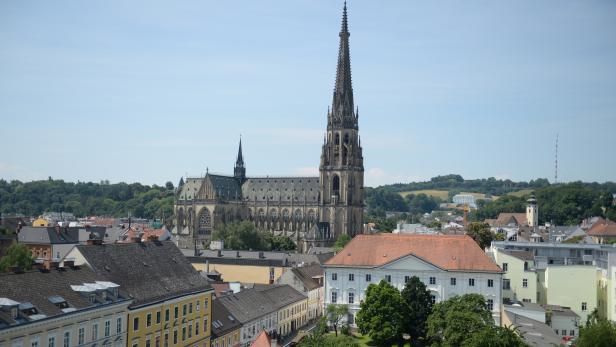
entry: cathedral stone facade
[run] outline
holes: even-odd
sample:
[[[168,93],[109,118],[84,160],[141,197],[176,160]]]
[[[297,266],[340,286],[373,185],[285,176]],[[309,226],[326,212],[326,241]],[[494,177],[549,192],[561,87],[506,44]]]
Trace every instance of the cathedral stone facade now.
[[[233,176],[216,175],[206,172],[205,177],[181,179],[177,189],[174,207],[175,218],[172,231],[180,247],[191,247],[210,240],[212,231],[217,225],[239,220],[250,220],[259,228],[292,237],[304,251],[314,245],[323,246],[330,245],[342,234],[355,235],[363,231],[363,179],[364,175],[363,158],[358,123],[358,111],[354,105],[351,75],[347,12],[345,3],[343,13],[336,78],[332,104],[327,115],[327,127],[320,158],[319,177],[267,177],[255,178],[247,177],[243,157],[241,139]]]

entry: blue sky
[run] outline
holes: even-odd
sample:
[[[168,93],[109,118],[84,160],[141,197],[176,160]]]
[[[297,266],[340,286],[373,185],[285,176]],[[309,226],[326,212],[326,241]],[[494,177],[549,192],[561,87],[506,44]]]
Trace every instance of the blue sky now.
[[[73,181],[102,180],[152,183],[177,182],[182,175],[198,176],[210,171],[231,173],[241,133],[248,175],[316,175],[328,107],[332,98],[342,1],[80,1],[0,1],[0,178],[28,180],[52,177]],[[421,180],[440,174],[458,173],[468,178],[493,177],[526,180],[539,177],[554,178],[554,137],[560,133],[559,176],[563,181],[616,181],[616,1],[349,1],[350,38],[355,101],[359,107],[367,186]]]

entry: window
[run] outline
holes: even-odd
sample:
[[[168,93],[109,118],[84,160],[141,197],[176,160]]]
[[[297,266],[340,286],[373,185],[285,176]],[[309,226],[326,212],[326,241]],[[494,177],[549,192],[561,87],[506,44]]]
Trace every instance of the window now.
[[[586,311],[587,309],[587,304],[586,302],[582,302],[581,305],[581,307],[582,311]]]
[[[177,305],[174,308],[174,319],[178,319],[179,313],[179,309]]]
[[[160,347],[160,336],[156,336],[155,339],[155,347]]]
[[[139,328],[139,319],[140,318],[136,317],[133,320],[133,331],[137,331]]]
[[[185,316],[186,316],[187,312],[187,306],[185,303],[182,308],[182,315]]]
[[[331,275],[331,279],[332,281],[336,281],[337,279],[337,273],[332,273]]]
[[[149,337],[146,339],[145,346],[146,347],[151,347],[151,345]]]
[[[510,279],[503,279],[503,289],[505,290],[509,290],[511,289],[510,284]]]
[[[188,328],[188,338],[191,338],[192,336],[192,322],[190,322]]]
[[[120,317],[118,317],[116,321],[116,333],[121,333],[122,331],[122,318]]]
[[[208,308],[208,301],[207,297],[204,301],[204,310],[207,310]]]
[[[104,335],[105,337],[109,337],[110,335],[110,330],[111,324],[110,320],[106,320],[104,324]]]
[[[347,317],[347,323],[350,324],[354,324],[354,315],[352,314],[348,314]]]
[[[570,334],[568,335],[572,336],[575,336],[575,331],[574,330],[570,330]]]
[[[522,301],[526,303],[530,303],[531,301],[531,300],[527,298],[523,298]]]
[[[197,313],[198,312],[200,311],[200,301],[197,300],[195,303]]]
[[[566,334],[566,330],[564,329],[562,330],[561,331],[562,335],[565,336]]]
[[[63,337],[63,347],[70,347],[70,333],[69,331],[65,331]]]
[[[436,297],[435,295],[431,295],[431,303],[434,304],[436,303]]]
[[[189,314],[192,314],[193,312],[193,306],[192,301],[189,305]]]
[[[337,303],[337,293],[336,291],[332,291],[331,294],[331,301],[333,304]]]
[[[186,326],[183,326],[182,329],[182,340],[184,341],[186,338]]]
[[[508,272],[508,263],[503,263],[502,266],[502,270],[506,272],[507,270]]]
[[[455,286],[456,284],[456,278],[450,278],[450,284]]]
[[[469,281],[469,286],[474,286],[475,284],[475,282],[473,278],[470,278]]]
[[[434,277],[430,277],[429,280],[429,284],[433,285],[436,284],[436,278]]]
[[[527,288],[528,286],[528,281],[525,277],[522,282],[523,282],[522,284],[524,288]]]
[[[488,285],[488,287],[492,287],[494,286],[494,282],[493,279],[488,279],[487,283]]]
[[[487,299],[487,306],[490,311],[492,311],[494,306],[494,303],[493,299]]]
[[[208,319],[206,316],[203,321],[204,333],[207,333],[208,325]]]
[[[92,325],[92,339],[93,341],[98,339],[98,323],[97,325],[96,323]]]
[[[199,321],[196,321],[195,324],[195,335],[199,335],[200,332],[199,327]]]
[[[55,347],[55,336],[51,336],[49,337],[48,338],[48,347]]]
[[[158,311],[156,313],[156,324],[160,324],[161,318],[161,313],[162,312]]]
[[[385,275],[385,281],[389,283],[391,283],[391,275]]]
[[[407,283],[410,281],[410,276],[405,276],[405,278],[404,282]]]
[[[164,340],[163,345],[164,343],[164,347],[168,347],[169,335],[166,331],[164,335]]]
[[[528,262],[525,261],[524,264],[524,270],[527,271],[529,270],[529,267]]]
[[[84,327],[80,327],[78,331],[78,344],[84,344],[85,340],[85,329]]]
[[[371,282],[371,274],[366,274],[365,279],[366,277],[366,282]]]
[[[349,292],[348,295],[348,302],[349,304],[353,304],[354,302],[354,294],[353,292]]]
[[[178,340],[178,332],[176,328],[173,333],[173,343],[174,345],[177,344]]]
[[[170,317],[170,310],[167,308],[165,311],[165,321],[169,321]]]
[[[348,280],[350,281],[354,281],[354,273],[353,275],[352,273],[348,275]]]
[[[31,341],[31,347],[39,347],[39,339],[38,337],[34,337]]]

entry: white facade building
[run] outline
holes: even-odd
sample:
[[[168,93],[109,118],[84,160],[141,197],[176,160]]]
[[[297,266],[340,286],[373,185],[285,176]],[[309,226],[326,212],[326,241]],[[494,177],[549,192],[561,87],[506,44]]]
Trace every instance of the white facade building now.
[[[502,271],[479,247],[470,237],[463,235],[423,235],[378,234],[374,235],[358,235],[338,254],[325,263],[325,306],[332,304],[346,304],[349,308],[348,323],[355,328],[355,317],[360,309],[360,302],[364,299],[367,286],[385,280],[401,291],[406,283],[412,276],[417,276],[431,292],[434,302],[446,300],[454,296],[475,293],[484,296],[487,304],[490,308],[496,324],[500,324],[502,293]]]

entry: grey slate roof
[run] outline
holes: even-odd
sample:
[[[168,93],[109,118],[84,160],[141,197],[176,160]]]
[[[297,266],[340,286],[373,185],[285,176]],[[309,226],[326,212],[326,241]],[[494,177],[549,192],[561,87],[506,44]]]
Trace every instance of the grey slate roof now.
[[[192,200],[198,192],[202,184],[203,178],[187,178],[179,193],[178,200]]]
[[[239,200],[242,196],[242,191],[239,182],[235,177],[231,176],[227,176],[211,174],[207,174],[207,179],[208,177],[216,193],[217,197],[226,200]]]
[[[62,271],[54,270],[47,272],[32,271],[20,274],[8,273],[0,274],[0,298],[7,298],[20,303],[30,303],[38,310],[38,314],[42,314],[51,317],[65,314],[62,310],[51,302],[49,298],[53,296],[60,296],[67,302],[69,306],[77,310],[97,306],[89,301],[87,297],[71,289],[71,285],[82,285],[85,283],[93,283],[97,281],[109,281],[106,277],[96,273],[87,267],[82,267],[74,269],[68,268]],[[11,325],[16,323],[7,315],[0,315],[0,330],[8,324]],[[120,296],[126,298],[126,292],[120,287]],[[123,301],[127,299],[121,298],[117,301]]]
[[[298,265],[302,263],[306,264],[321,263],[333,256],[333,253],[327,254],[308,254],[289,252],[265,251],[261,252],[257,251],[247,251],[223,250],[220,252],[221,256],[218,256],[218,251],[214,250],[201,250],[201,255],[198,257],[194,257],[194,250],[188,249],[181,249],[182,253],[189,258],[190,262],[195,263],[205,263],[206,260],[213,264],[228,264],[245,265],[268,266],[290,267]]]
[[[514,326],[518,328],[521,336],[525,341],[527,343],[532,346],[552,346],[556,347],[561,345],[561,338],[553,331],[551,327],[544,323],[522,316],[516,314],[504,309],[503,314],[507,316]]]
[[[169,241],[154,241],[140,243],[89,245],[80,245],[76,247],[96,273],[104,274],[111,281],[121,285],[134,300],[131,307],[135,307],[196,292],[211,290],[211,286],[193,267],[174,244]]]
[[[211,318],[212,322],[212,338],[216,338],[224,335],[232,331],[237,329],[243,325],[226,309],[226,307],[218,300],[213,300],[211,310],[212,310],[212,314]]]
[[[275,312],[284,307],[307,298],[306,296],[288,285],[272,285],[265,287],[256,287],[252,289],[245,289],[238,293],[225,296],[217,299],[243,324],[247,323],[262,316]]]
[[[301,204],[305,201],[308,203],[314,203],[318,202],[319,190],[319,177],[267,177],[265,178],[248,178],[242,186],[242,196],[244,200],[251,201],[277,201]]]
[[[322,277],[324,272],[322,267],[318,264],[314,264],[312,265],[296,268],[291,269],[294,275],[303,283],[304,287],[308,290],[312,290],[321,287],[321,285],[318,281],[313,278],[316,277]]]
[[[94,238],[101,239],[104,235],[106,227],[40,227],[24,226],[18,234],[18,239],[20,243],[39,244],[75,244],[79,243],[79,232],[89,231]]]

